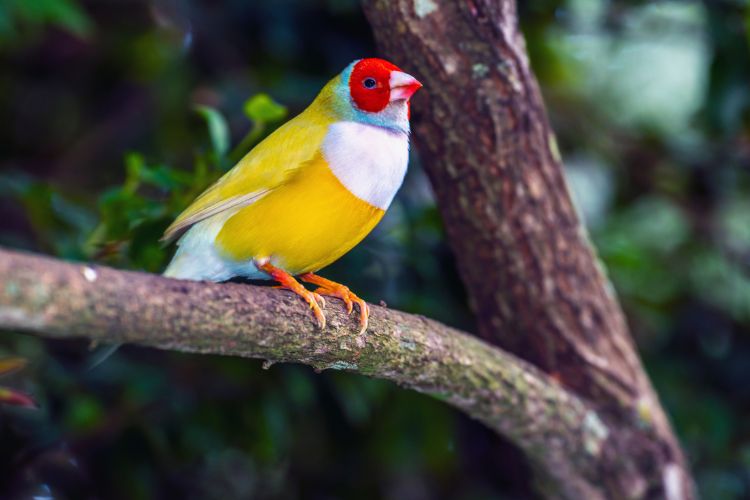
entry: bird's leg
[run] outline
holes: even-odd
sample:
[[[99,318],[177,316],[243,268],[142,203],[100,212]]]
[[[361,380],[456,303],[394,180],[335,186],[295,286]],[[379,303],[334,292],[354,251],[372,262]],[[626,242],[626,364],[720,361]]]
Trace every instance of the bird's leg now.
[[[311,273],[306,273],[299,276],[302,281],[313,284],[319,285],[315,292],[322,295],[326,295],[336,297],[340,299],[345,303],[348,313],[353,312],[353,304],[357,304],[360,310],[360,326],[361,324],[360,334],[365,332],[368,325],[369,311],[369,307],[366,302],[350,291],[348,287]]]
[[[301,297],[308,303],[316,318],[319,328],[323,329],[326,325],[326,318],[321,308],[325,303],[324,299],[317,293],[308,290],[302,285],[292,276],[286,272],[272,265],[267,261],[256,260],[255,264],[258,269],[266,273],[279,283],[281,288],[289,290]]]

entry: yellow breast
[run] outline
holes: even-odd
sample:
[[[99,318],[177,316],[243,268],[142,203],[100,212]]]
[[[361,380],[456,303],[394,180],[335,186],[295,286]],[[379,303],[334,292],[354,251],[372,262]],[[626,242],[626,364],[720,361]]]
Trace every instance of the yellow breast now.
[[[288,181],[249,206],[241,209],[227,220],[215,240],[216,248],[228,258],[239,261],[269,257],[272,264],[294,274],[316,271],[335,261],[361,241],[377,224],[384,214],[383,210],[368,203],[352,194],[333,173],[322,156],[318,156],[302,168]]]

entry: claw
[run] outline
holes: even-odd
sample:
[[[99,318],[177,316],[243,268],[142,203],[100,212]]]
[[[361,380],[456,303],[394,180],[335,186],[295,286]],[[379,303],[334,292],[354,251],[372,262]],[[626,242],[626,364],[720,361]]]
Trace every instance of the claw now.
[[[342,286],[343,290],[339,293],[335,290],[331,290],[330,288],[320,287],[316,290],[317,293],[324,294],[337,297],[341,299],[345,304],[347,312],[350,315],[353,311],[353,302],[351,296],[355,295],[349,291],[347,287]]]
[[[305,297],[305,299],[310,305],[310,309],[312,309],[317,321],[317,324],[320,329],[325,329],[326,325],[326,319],[321,307],[318,303],[317,299],[321,297],[317,294],[313,292],[309,292],[309,296]]]
[[[268,262],[263,263],[256,261],[256,267],[270,275],[275,280],[281,284],[275,287],[289,290],[296,294],[306,301],[312,310],[319,328],[324,329],[326,325],[326,319],[321,307],[325,307],[325,299],[317,293],[309,291],[286,272],[273,266]]]
[[[324,308],[326,306],[326,302],[323,296],[316,292],[312,292],[316,300],[319,304],[321,308]]]
[[[360,325],[361,327],[359,333],[361,335],[367,330],[369,317],[370,312],[369,307],[365,301],[358,298],[358,304],[360,308]]]
[[[307,273],[300,276],[300,280],[310,283],[315,284],[320,286],[314,292],[318,294],[332,296],[338,298],[344,302],[348,314],[353,313],[355,303],[360,311],[360,319],[359,317],[360,329],[359,334],[364,333],[368,327],[369,311],[369,307],[365,301],[352,292],[345,286],[318,276],[312,273]]]

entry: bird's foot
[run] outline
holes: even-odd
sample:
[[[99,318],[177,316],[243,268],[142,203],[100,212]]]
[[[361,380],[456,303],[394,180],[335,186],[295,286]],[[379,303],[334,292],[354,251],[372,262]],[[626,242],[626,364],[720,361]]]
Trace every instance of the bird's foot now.
[[[288,289],[299,296],[308,303],[314,314],[319,328],[324,329],[326,325],[326,319],[322,309],[325,305],[325,300],[319,293],[308,290],[302,285],[292,276],[284,271],[272,265],[267,261],[263,263],[256,261],[256,267],[269,275],[280,284],[277,288]]]
[[[299,276],[302,281],[313,284],[318,286],[314,293],[335,297],[341,299],[345,304],[348,313],[351,314],[356,303],[359,308],[360,312],[360,334],[364,333],[367,329],[369,316],[369,307],[365,301],[349,290],[349,288],[343,285],[321,277],[311,273],[306,273]]]

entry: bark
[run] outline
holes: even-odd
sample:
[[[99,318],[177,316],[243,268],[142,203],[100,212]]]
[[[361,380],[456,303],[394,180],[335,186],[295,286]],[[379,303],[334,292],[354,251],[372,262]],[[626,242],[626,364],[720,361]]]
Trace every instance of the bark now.
[[[365,10],[378,43],[386,55],[425,84],[412,102],[413,132],[420,157],[433,186],[449,238],[483,338],[514,353],[559,379],[568,388],[597,407],[614,429],[615,453],[631,458],[630,469],[600,470],[601,492],[610,498],[691,497],[694,492],[680,447],[640,361],[614,293],[597,260],[569,196],[558,151],[528,59],[513,0],[364,0]]]
[[[345,314],[343,307],[331,300],[327,307],[328,327],[319,331],[306,305],[290,293],[265,287],[180,281],[143,273],[120,271],[101,266],[69,263],[0,249],[0,330],[18,330],[54,338],[84,337],[98,342],[129,343],[188,352],[209,353],[264,359],[267,367],[276,362],[301,362],[319,369],[339,369],[388,380],[405,387],[437,397],[477,419],[509,439],[527,454],[549,487],[577,498],[597,498],[596,471],[609,446],[609,431],[595,411],[548,376],[523,361],[472,336],[423,317],[371,305],[370,327],[360,336],[357,318]]]

